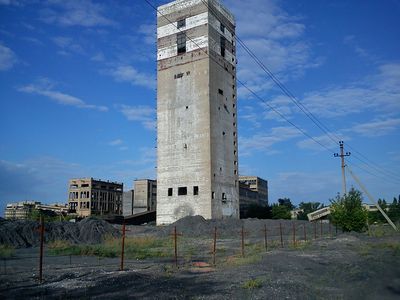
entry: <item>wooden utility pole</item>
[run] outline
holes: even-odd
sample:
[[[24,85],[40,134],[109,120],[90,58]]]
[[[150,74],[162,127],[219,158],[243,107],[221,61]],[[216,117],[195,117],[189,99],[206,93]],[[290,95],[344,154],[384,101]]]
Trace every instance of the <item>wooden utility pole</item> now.
[[[340,149],[340,154],[336,153],[334,153],[334,157],[340,157],[341,159],[342,178],[342,190],[343,196],[347,194],[346,188],[345,169],[346,164],[345,163],[345,157],[351,155],[351,153],[349,152],[344,153],[344,143],[343,141],[339,141]]]

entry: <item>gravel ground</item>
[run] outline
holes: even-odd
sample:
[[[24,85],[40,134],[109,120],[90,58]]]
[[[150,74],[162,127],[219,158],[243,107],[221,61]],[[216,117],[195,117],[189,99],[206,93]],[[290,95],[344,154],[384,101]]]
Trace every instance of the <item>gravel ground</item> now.
[[[255,259],[243,260],[241,264],[229,263],[229,254],[222,264],[222,253],[217,259],[216,267],[209,265],[209,253],[204,252],[204,260],[198,258],[189,260],[180,257],[179,267],[175,269],[173,258],[137,260],[126,260],[124,271],[118,271],[119,258],[99,259],[95,257],[65,257],[45,257],[44,282],[40,286],[37,282],[37,248],[18,249],[14,258],[6,261],[6,269],[0,266],[0,299],[59,299],[86,298],[107,299],[111,298],[164,299],[400,299],[400,235],[393,235],[378,237],[369,237],[363,234],[340,234],[335,237],[322,237],[298,247],[274,248]],[[218,249],[236,246],[241,246],[236,237],[242,223],[248,228],[263,221],[255,220],[230,222],[226,229],[219,223],[222,238],[218,240]],[[215,223],[199,219],[182,221],[184,235],[209,236]],[[136,226],[128,233],[163,235],[170,234],[173,227],[156,228],[152,226]],[[268,220],[268,228],[278,228],[280,221]],[[204,245],[209,246],[210,239],[198,239]],[[192,232],[188,222],[195,224],[196,232]],[[291,236],[286,236],[285,241],[290,241]]]

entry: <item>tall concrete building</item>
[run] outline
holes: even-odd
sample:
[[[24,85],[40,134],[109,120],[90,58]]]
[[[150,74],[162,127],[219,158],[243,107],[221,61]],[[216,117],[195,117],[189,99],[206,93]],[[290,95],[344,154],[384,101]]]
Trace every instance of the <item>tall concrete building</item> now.
[[[169,224],[187,215],[200,215],[208,219],[212,218],[239,217],[238,151],[237,142],[237,95],[236,91],[235,22],[233,15],[216,0],[178,0],[159,7],[157,17],[157,78],[158,82],[157,97],[157,127],[158,131],[157,142],[157,224]]]

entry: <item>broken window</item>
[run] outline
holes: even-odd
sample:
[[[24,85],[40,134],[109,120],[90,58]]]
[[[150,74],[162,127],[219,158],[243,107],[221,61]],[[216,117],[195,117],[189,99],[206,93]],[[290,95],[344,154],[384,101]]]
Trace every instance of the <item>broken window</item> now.
[[[221,56],[224,57],[225,57],[226,40],[225,37],[221,36],[220,36],[220,40]]]
[[[225,193],[222,193],[222,201],[225,202],[227,200],[226,195]]]
[[[177,23],[177,28],[179,29],[186,26],[186,19],[180,19],[182,20],[178,20]]]
[[[198,195],[199,191],[199,187],[198,186],[194,186],[193,189],[193,195]]]
[[[218,93],[221,95],[223,95],[223,90],[222,89],[218,89]]]
[[[168,188],[168,196],[172,196],[173,194],[173,188]]]
[[[187,187],[178,187],[178,195],[187,195]]]
[[[220,24],[220,31],[223,33],[225,33],[225,27],[221,22]]]
[[[177,50],[178,54],[181,54],[186,52],[186,33],[184,32],[182,32],[177,34]]]

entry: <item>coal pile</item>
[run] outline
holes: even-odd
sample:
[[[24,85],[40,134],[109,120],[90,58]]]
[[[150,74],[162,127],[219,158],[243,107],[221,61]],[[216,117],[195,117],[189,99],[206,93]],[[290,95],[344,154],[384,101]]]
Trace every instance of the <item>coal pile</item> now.
[[[77,223],[65,222],[50,222],[45,224],[44,238],[46,243],[58,240],[63,240],[75,244],[81,243],[86,244],[92,244],[101,243],[106,237],[120,237],[120,232],[110,224],[102,220],[87,218]],[[8,221],[0,222],[0,244],[9,245],[17,248],[32,247],[38,246],[40,242],[40,237],[39,230],[40,226],[39,222],[26,220],[20,220],[16,221]]]
[[[255,237],[260,236],[263,231],[266,227],[270,235],[279,235],[280,230],[280,226],[282,226],[282,233],[285,235],[291,234],[294,223],[298,231],[305,224],[310,231],[312,224],[307,221],[289,220],[254,219],[238,219],[232,218],[207,220],[200,216],[187,216],[165,227],[161,227],[159,232],[156,234],[159,236],[167,236],[173,233],[175,226],[178,233],[180,233],[187,237],[211,237],[216,226],[219,237],[226,238],[234,238],[240,235],[242,228],[243,228],[247,237]]]

